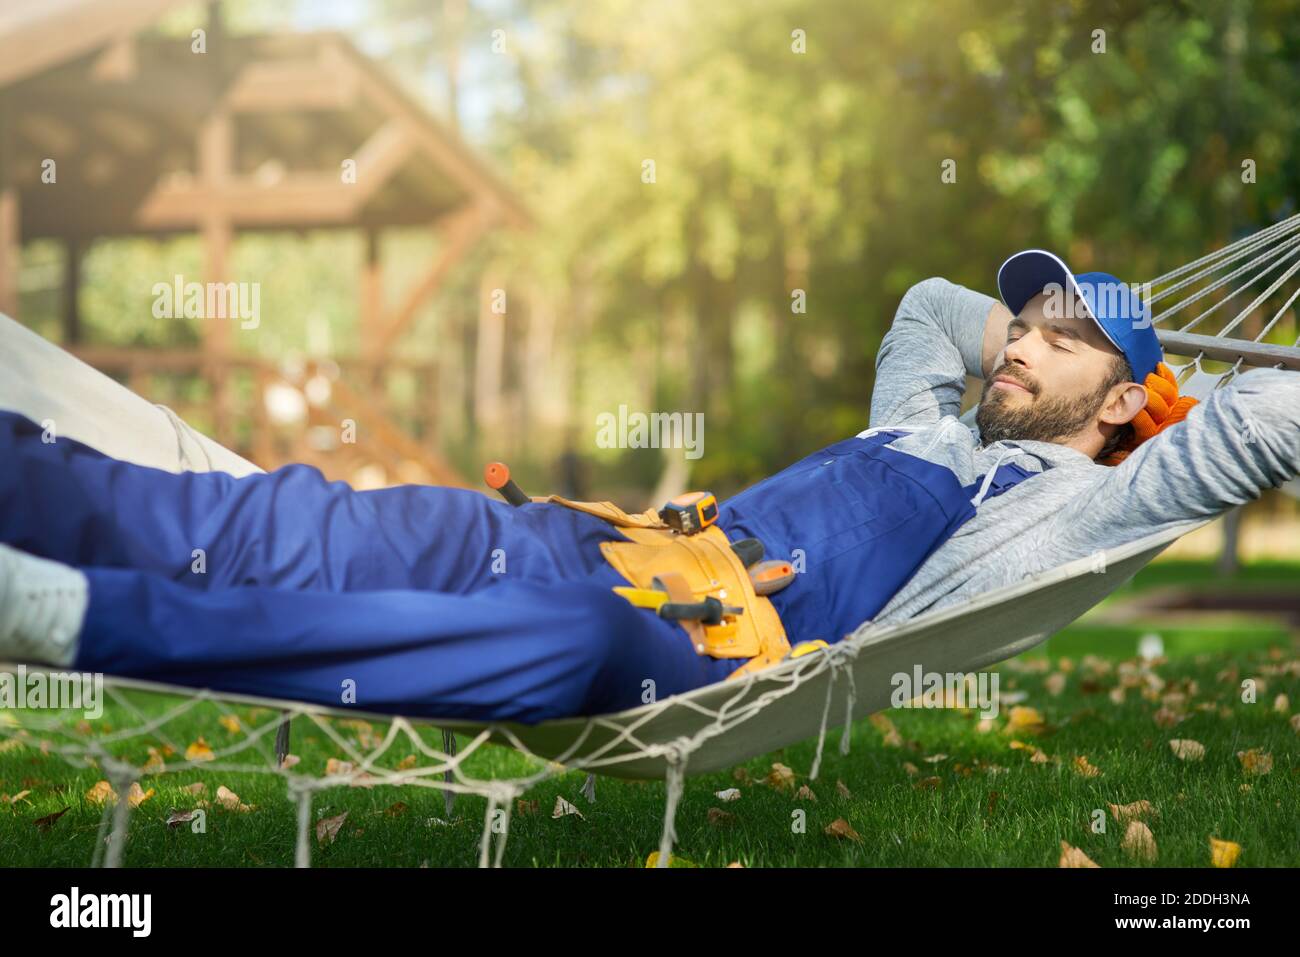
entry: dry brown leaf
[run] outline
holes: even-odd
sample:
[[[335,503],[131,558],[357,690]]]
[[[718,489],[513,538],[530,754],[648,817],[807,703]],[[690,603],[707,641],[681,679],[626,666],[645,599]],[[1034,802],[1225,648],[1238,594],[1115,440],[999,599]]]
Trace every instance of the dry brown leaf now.
[[[280,768],[282,770],[289,770],[296,766],[301,762],[301,758],[299,756],[292,754],[285,754],[281,761]]]
[[[102,804],[108,801],[116,801],[117,797],[116,793],[110,784],[107,780],[100,780],[86,792],[85,797],[88,802],[95,804]]]
[[[1250,775],[1264,775],[1271,772],[1273,765],[1271,753],[1262,751],[1256,747],[1248,750],[1237,752],[1237,756],[1244,772]]]
[[[1058,864],[1058,868],[1098,868],[1099,866],[1094,862],[1081,850],[1061,840],[1061,854]]]
[[[316,837],[319,844],[324,845],[333,844],[350,812],[344,812],[337,816],[319,820],[316,824]]]
[[[871,724],[881,732],[884,746],[889,747],[902,747],[903,740],[896,727],[888,716],[879,712],[870,716],[869,720]]]
[[[1300,713],[1291,716],[1289,723],[1292,729],[1296,734],[1300,734]]]
[[[343,776],[352,774],[356,766],[352,762],[344,761],[332,757],[327,760],[325,772],[326,776]]]
[[[735,815],[734,814],[715,807],[710,807],[707,812],[707,820],[710,825],[715,826],[719,826],[728,825],[734,822]]]
[[[841,780],[837,780],[836,785],[836,789],[839,796],[846,799],[851,799],[852,795],[850,791],[845,784]]]
[[[404,802],[398,801],[386,808],[384,812],[385,816],[390,817],[398,817],[405,813],[408,809],[408,805]]]
[[[224,786],[219,786],[216,795],[217,802],[223,807],[229,810],[246,813],[253,809],[250,805],[244,804],[236,794]]]
[[[730,788],[715,792],[714,796],[720,800],[726,802],[731,802],[739,800],[743,793],[737,788]]]
[[[131,807],[137,807],[155,795],[155,789],[151,788],[144,792],[138,782],[133,782],[128,793],[128,802]]]
[[[808,800],[815,803],[818,800],[815,794],[808,785],[804,784],[799,788],[795,795],[796,800]]]
[[[937,776],[927,777],[915,782],[913,786],[917,789],[932,790],[939,789],[942,785],[942,779]]]
[[[521,816],[536,815],[539,811],[539,802],[534,799],[526,799],[518,798],[516,801],[516,813]]]
[[[196,815],[196,810],[174,810],[168,816],[165,821],[167,827],[174,829],[182,824],[192,822]]]
[[[1098,776],[1102,773],[1100,769],[1090,764],[1086,756],[1082,755],[1078,755],[1073,760],[1073,767],[1076,772],[1082,776],[1087,777],[1094,777]]]
[[[1122,850],[1132,859],[1150,864],[1155,861],[1158,854],[1154,836],[1146,824],[1138,820],[1134,820],[1129,823],[1121,844]]]
[[[789,767],[781,763],[777,762],[771,765],[771,770],[765,779],[767,784],[779,790],[788,790],[794,787],[795,779],[795,774]]]
[[[239,734],[243,729],[237,716],[228,714],[220,716],[219,723],[223,729],[232,734]]]
[[[203,782],[195,782],[179,789],[189,794],[200,795],[206,793],[206,784]]]
[[[1240,844],[1229,841],[1221,840],[1212,836],[1208,839],[1210,843],[1211,865],[1217,868],[1229,868],[1234,867],[1242,849]]]
[[[1184,761],[1200,761],[1205,757],[1206,749],[1202,744],[1192,739],[1171,739],[1169,743],[1172,751],[1177,758]]]
[[[417,763],[417,755],[411,754],[402,759],[397,765],[397,770],[407,770],[415,767]]]
[[[936,764],[947,760],[948,756],[949,755],[940,753],[923,758],[922,760],[927,763]]]
[[[1109,804],[1108,806],[1114,819],[1119,823],[1123,824],[1132,821],[1158,817],[1156,810],[1149,800],[1139,800],[1126,805]]]
[[[1180,712],[1167,707],[1162,707],[1153,714],[1154,720],[1158,727],[1165,728],[1171,728],[1182,722],[1185,716]]]
[[[911,777],[916,777],[920,772],[919,768],[911,762],[904,762],[902,766],[906,773]]]
[[[149,747],[148,752],[149,758],[140,770],[144,774],[164,773],[165,769],[165,762],[162,753],[155,747]]]
[[[738,861],[733,861],[727,865],[727,868],[744,868],[744,865]]]
[[[834,838],[851,840],[861,843],[862,839],[858,832],[843,818],[837,818],[828,825],[824,830],[825,834]]]
[[[1045,688],[1049,694],[1055,697],[1060,695],[1065,689],[1067,680],[1065,673],[1057,672],[1048,676],[1044,683]]]

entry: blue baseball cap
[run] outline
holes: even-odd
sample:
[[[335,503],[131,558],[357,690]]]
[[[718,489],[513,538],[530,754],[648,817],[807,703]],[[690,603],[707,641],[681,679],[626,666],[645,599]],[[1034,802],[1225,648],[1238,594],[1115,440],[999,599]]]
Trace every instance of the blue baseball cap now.
[[[1059,257],[1045,250],[1029,249],[1013,255],[1000,266],[997,279],[1000,296],[1009,310],[1016,316],[1030,299],[1052,286],[1062,294],[1063,315],[1085,316],[1091,317],[1107,338],[1126,358],[1138,383],[1143,383],[1163,359],[1163,352],[1151,320],[1150,308],[1131,287],[1110,274],[1093,272],[1075,275]]]

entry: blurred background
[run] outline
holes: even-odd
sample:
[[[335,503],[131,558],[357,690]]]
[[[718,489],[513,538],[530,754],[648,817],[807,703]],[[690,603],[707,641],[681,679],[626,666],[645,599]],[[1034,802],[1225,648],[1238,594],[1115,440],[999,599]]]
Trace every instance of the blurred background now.
[[[0,308],[267,469],[301,460],[363,488],[408,481],[480,485],[483,462],[506,459],[527,492],[609,498],[640,508],[689,486],[728,494],[867,423],[876,349],[906,288],[934,274],[992,294],[996,268],[1009,253],[1033,245],[1058,250],[1077,270],[1104,269],[1132,282],[1153,277],[1294,212],[1300,187],[1300,20],[1293,0],[863,2],[567,0],[0,0]],[[1280,491],[1175,546],[1175,556],[1300,557],[1300,510]],[[597,416],[629,410],[704,413],[704,451],[600,448]],[[258,292],[258,320],[159,314],[159,285],[220,281]],[[1296,341],[1294,310],[1269,341]]]

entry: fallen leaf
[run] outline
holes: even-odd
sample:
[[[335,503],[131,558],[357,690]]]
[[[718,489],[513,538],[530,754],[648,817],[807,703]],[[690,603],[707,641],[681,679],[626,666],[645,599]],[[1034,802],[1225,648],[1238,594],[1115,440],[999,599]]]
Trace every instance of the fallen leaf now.
[[[385,816],[392,818],[400,816],[408,810],[408,805],[404,802],[398,801],[386,808],[384,812]]]
[[[696,868],[700,866],[693,862],[669,853],[667,867],[672,868]],[[659,856],[659,852],[655,851],[650,854],[647,859],[646,868],[654,868],[658,866]]]
[[[851,799],[852,795],[850,791],[847,787],[841,780],[837,780],[836,785],[836,789],[839,796],[846,799]]]
[[[903,768],[910,777],[915,777],[920,773],[919,768],[911,762],[903,762]]]
[[[246,813],[252,811],[252,806],[242,803],[238,795],[224,786],[219,786],[216,795],[216,799],[219,804],[229,810]]]
[[[788,790],[794,786],[795,774],[789,767],[778,762],[771,765],[771,770],[765,780],[767,784],[779,790]]]
[[[1292,729],[1296,734],[1300,734],[1300,712],[1290,717],[1290,725]]]
[[[220,717],[219,723],[225,730],[232,734],[239,734],[243,729],[237,716],[227,714]]]
[[[155,747],[148,747],[149,758],[141,769],[141,773],[146,774],[163,773],[165,770],[165,762],[162,753]]]
[[[1121,824],[1136,820],[1140,820],[1150,817],[1159,817],[1150,800],[1140,800],[1126,805],[1109,804],[1108,806],[1114,819]]]
[[[1172,750],[1176,757],[1184,761],[1199,761],[1204,758],[1206,751],[1205,747],[1197,741],[1190,739],[1171,739],[1169,743]]]
[[[1016,706],[1011,708],[1005,728],[1003,733],[1014,733],[1018,732],[1037,733],[1044,728],[1044,720],[1040,712],[1036,708],[1025,706]]]
[[[165,824],[170,828],[174,829],[178,827],[182,824],[192,822],[196,815],[196,810],[189,810],[181,811],[177,810],[171,812],[165,820]]]
[[[715,826],[729,825],[734,822],[735,815],[734,814],[715,807],[710,807],[707,812],[707,820],[710,825]]]
[[[407,770],[415,767],[417,763],[417,755],[411,754],[401,760],[397,765],[397,770]]]
[[[292,754],[285,754],[281,761],[280,768],[282,770],[287,770],[296,766],[301,762],[301,758],[299,756]]]
[[[940,753],[922,759],[927,763],[936,764],[947,760],[948,756],[949,755]]]
[[[1048,676],[1044,683],[1045,688],[1051,696],[1059,696],[1065,689],[1067,680],[1065,673],[1057,672]]]
[[[522,816],[536,815],[539,811],[539,802],[534,799],[524,799],[520,798],[516,800],[516,813]]]
[[[1211,836],[1209,839],[1210,843],[1211,865],[1218,868],[1229,868],[1234,867],[1242,849],[1240,845],[1233,842],[1221,840]]]
[[[576,815],[581,819],[585,820],[585,816],[573,805],[561,796],[557,795],[552,814],[552,819],[557,819],[564,816],[572,815]]]
[[[1153,834],[1144,822],[1138,820],[1134,820],[1129,823],[1121,844],[1122,850],[1132,859],[1148,863],[1154,862],[1157,857],[1157,849]]]
[[[881,732],[884,746],[889,747],[902,747],[903,741],[896,727],[887,715],[879,712],[870,716],[869,720],[871,724]]]
[[[930,776],[922,779],[914,783],[913,787],[917,789],[936,790],[942,786],[942,779],[937,776]]]
[[[337,816],[319,820],[316,825],[316,837],[319,844],[326,845],[333,844],[350,812],[344,812]]]
[[[191,784],[183,787],[180,790],[184,792],[196,795],[200,795],[206,793],[207,785],[203,782],[195,782]]]
[[[845,839],[859,842],[863,841],[860,835],[844,818],[837,818],[824,828],[824,833],[829,836],[838,839]]]
[[[743,793],[737,788],[729,788],[721,791],[715,792],[715,797],[725,802],[729,802],[739,800]]]
[[[1088,857],[1084,852],[1062,840],[1061,845],[1061,854],[1058,864],[1058,868],[1098,868],[1099,866]]]
[[[128,802],[131,807],[137,807],[155,795],[155,788],[150,788],[147,792],[143,790],[138,782],[133,782],[128,793]]]
[[[1162,707],[1154,713],[1153,718],[1158,727],[1165,728],[1171,728],[1182,722],[1185,717],[1182,713],[1173,709],[1166,707]]]
[[[744,865],[738,861],[733,861],[727,865],[727,868],[744,868]]]
[[[1252,775],[1264,775],[1271,772],[1273,765],[1271,753],[1262,751],[1256,747],[1248,750],[1237,752],[1237,756],[1245,773]]]
[[[203,737],[201,737],[195,742],[190,744],[187,748],[185,754],[186,761],[209,761],[214,760],[216,756]]]
[[[1102,773],[1100,769],[1090,764],[1086,756],[1082,755],[1078,755],[1073,760],[1073,766],[1075,771],[1082,776],[1089,777],[1094,777],[1098,776]]]
[[[795,798],[799,800],[808,800],[815,803],[817,800],[816,795],[807,784],[801,786],[795,794]]]
[[[110,784],[107,780],[100,780],[91,788],[86,792],[85,797],[90,803],[97,804],[102,804],[108,801],[116,801],[117,797],[116,793]]]
[[[355,766],[352,762],[342,761],[336,758],[331,757],[327,761],[325,772],[326,776],[345,776],[353,773]]]

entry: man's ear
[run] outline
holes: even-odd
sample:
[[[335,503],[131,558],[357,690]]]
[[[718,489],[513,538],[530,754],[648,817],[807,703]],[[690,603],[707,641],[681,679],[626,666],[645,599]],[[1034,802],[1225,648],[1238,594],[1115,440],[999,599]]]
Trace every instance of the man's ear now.
[[[1118,426],[1131,422],[1146,406],[1148,399],[1147,389],[1139,384],[1130,382],[1116,387],[1110,399],[1102,409],[1100,422]]]

